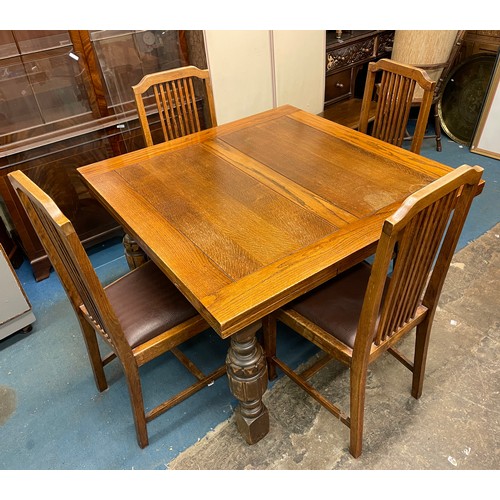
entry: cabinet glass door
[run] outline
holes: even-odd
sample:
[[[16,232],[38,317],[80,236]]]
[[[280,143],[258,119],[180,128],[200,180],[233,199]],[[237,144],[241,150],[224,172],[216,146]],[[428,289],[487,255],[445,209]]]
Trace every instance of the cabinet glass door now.
[[[99,62],[100,68],[105,84],[106,99],[110,107],[114,108],[115,113],[136,108],[131,87],[136,84],[147,74],[183,66],[188,64],[187,54],[181,45],[179,31],[167,30],[89,30],[90,38]]]
[[[0,43],[0,135],[6,134],[32,127],[51,123],[76,116],[87,114],[91,111],[83,77],[85,67],[80,64],[79,57],[75,53],[67,31],[19,31],[1,32]]]

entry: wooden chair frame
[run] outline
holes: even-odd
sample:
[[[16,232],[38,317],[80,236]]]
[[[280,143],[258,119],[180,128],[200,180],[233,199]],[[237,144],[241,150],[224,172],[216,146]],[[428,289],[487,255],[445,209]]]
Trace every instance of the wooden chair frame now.
[[[208,121],[207,128],[217,126],[213,94],[209,71],[200,69],[194,66],[188,66],[180,68],[145,75],[138,84],[132,86],[138,113],[145,140],[147,146],[153,146],[153,141],[144,100],[144,95],[152,86],[154,94],[154,99],[160,122],[164,140],[167,141],[197,132],[202,129],[202,124],[197,107],[195,91],[195,79],[200,80],[203,84]]]
[[[482,173],[482,168],[464,165],[411,195],[393,215],[385,221],[364,297],[360,295],[362,306],[353,347],[350,347],[297,311],[297,300],[263,320],[265,350],[269,366],[269,378],[276,378],[276,366],[350,428],[350,452],[355,458],[361,455],[366,381],[368,366],[387,350],[413,373],[411,396],[417,398],[421,397],[431,328],[442,287],[457,243],[472,201],[477,192]],[[276,324],[277,320],[285,323],[325,352],[326,356],[302,374],[298,374],[276,356]],[[345,414],[321,394],[307,380],[332,358],[350,366],[350,415]],[[396,344],[415,327],[416,333],[414,359],[410,360],[394,348]],[[390,280],[388,276],[396,245],[398,252]],[[324,306],[334,310],[335,304],[329,303]],[[334,280],[343,280],[341,274]]]
[[[410,111],[416,86],[420,86],[424,90],[410,150],[415,153],[419,154],[425,133],[436,82],[432,81],[424,70],[387,59],[380,59],[379,61],[369,63],[367,76],[361,108],[359,124],[359,132],[368,133],[368,125],[371,119],[370,112],[371,103],[376,97],[377,105],[374,119],[370,124],[370,135],[389,143],[400,146],[405,138]],[[376,84],[377,75],[380,75],[380,82]]]
[[[121,324],[111,304],[106,291],[111,285],[103,287],[71,223],[62,213],[52,199],[21,171],[16,171],[8,174],[9,179],[18,195],[26,211],[69,298],[81,328],[97,388],[101,392],[108,388],[104,367],[113,359],[118,358],[122,365],[127,382],[135,425],[138,444],[142,448],[148,445],[147,423],[182,401],[227,372],[224,364],[209,375],[204,375],[176,346],[211,327],[198,313],[132,348],[126,338]],[[145,413],[139,367],[170,350],[197,379],[191,386]],[[111,348],[109,354],[101,356],[97,335]],[[140,267],[116,281],[126,280],[136,272],[140,272]],[[130,294],[140,294],[141,290],[133,289]],[[154,265],[150,262],[144,265]]]

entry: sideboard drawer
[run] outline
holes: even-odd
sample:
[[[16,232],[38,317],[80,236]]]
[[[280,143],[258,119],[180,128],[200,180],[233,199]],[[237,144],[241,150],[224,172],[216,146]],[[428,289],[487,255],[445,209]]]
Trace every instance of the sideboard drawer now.
[[[356,64],[362,64],[371,60],[372,60],[375,55],[375,37],[346,46],[341,46],[327,51],[326,62],[326,72],[328,73],[342,67],[345,67]]]
[[[349,97],[351,90],[352,69],[348,69],[343,71],[330,75],[326,77],[325,86],[325,101],[329,101],[336,100],[342,97]]]

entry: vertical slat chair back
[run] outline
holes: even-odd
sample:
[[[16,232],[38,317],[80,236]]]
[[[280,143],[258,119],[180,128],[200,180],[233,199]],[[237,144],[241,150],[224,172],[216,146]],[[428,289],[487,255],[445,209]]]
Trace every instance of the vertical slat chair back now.
[[[64,215],[50,197],[34,183],[22,171],[16,171],[9,174],[9,178],[35,229],[49,258],[63,285],[71,302],[73,308],[77,314],[82,303],[87,311],[89,318],[95,325],[114,350],[119,349],[128,349],[126,342],[116,332],[120,330],[119,323],[85,250],[71,222]]]
[[[377,103],[375,117],[371,125],[370,135],[383,141],[401,147],[407,131],[408,121],[416,87],[420,87],[423,91],[422,103],[419,112],[411,145],[411,152],[419,153],[424,136],[431,106],[436,83],[429,79],[425,71],[415,67],[386,59],[382,59],[369,64],[360,118],[359,132],[368,133],[368,113],[370,103],[375,96]],[[380,82],[376,84],[376,78],[380,73]]]
[[[193,84],[193,79],[189,77],[170,82],[160,83],[153,86],[154,93],[164,137],[169,140],[200,131],[201,130]]]
[[[464,165],[411,196],[394,215],[385,221],[376,254],[362,312],[356,341],[368,345],[372,342],[375,347],[394,341],[416,325],[414,319],[424,316],[417,314],[422,307],[427,310],[427,315],[433,316],[452,257],[482,174],[482,168]],[[385,281],[397,245],[397,254],[388,288]]]
[[[154,107],[158,114],[164,141],[171,140],[201,131],[204,122],[207,128],[217,126],[212,88],[208,70],[201,70],[193,66],[183,67],[147,75],[136,85],[132,87],[141,124],[145,138],[146,146],[153,146],[153,140],[144,101],[149,92],[154,96]],[[206,119],[202,122],[197,103],[196,85],[200,81],[206,110]]]

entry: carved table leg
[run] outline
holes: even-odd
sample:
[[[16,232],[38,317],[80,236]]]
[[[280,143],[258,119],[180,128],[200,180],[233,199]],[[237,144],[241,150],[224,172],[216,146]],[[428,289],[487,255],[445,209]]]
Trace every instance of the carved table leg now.
[[[122,243],[124,247],[125,252],[125,256],[130,270],[134,269],[145,263],[149,259],[145,253],[136,241],[127,233],[123,237]]]
[[[268,410],[262,402],[262,396],[266,390],[268,381],[266,360],[262,348],[256,338],[256,333],[260,327],[260,322],[240,331],[231,337],[231,345],[227,356],[226,363],[230,389],[233,395],[241,402],[235,412],[235,416],[238,429],[248,444],[255,444],[269,432],[269,417]]]

